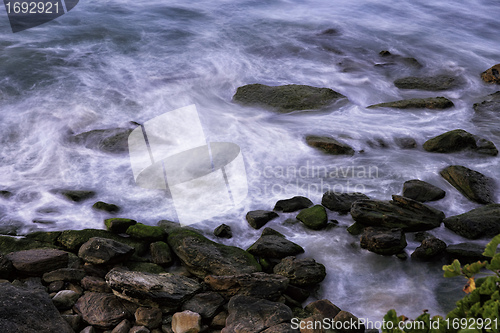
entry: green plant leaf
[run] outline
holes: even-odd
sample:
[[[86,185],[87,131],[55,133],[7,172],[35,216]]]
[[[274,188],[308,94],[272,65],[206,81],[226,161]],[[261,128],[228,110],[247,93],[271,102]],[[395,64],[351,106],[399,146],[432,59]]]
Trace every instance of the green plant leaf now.
[[[462,269],[463,274],[468,278],[472,278],[475,274],[479,273],[481,269],[487,265],[487,263],[486,261],[482,262],[479,261],[474,263],[465,265]]]
[[[458,276],[462,274],[460,263],[456,258],[451,265],[444,265],[442,268],[444,272],[444,277],[451,277]]]
[[[483,251],[483,255],[488,257],[492,257],[495,255],[497,248],[500,243],[500,234],[496,236],[487,244],[487,245],[484,252]]]
[[[499,270],[500,270],[500,254],[495,254],[491,260],[490,259],[490,263],[486,266],[486,268],[495,272]]]

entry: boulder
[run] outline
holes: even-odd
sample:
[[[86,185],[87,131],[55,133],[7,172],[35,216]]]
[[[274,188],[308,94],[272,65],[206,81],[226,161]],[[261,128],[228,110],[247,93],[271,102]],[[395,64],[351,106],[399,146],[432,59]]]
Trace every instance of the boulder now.
[[[303,85],[295,85],[269,86],[261,84],[250,84],[238,88],[235,95],[233,97],[233,101],[243,105],[257,106],[272,109],[282,113],[300,110],[306,110],[319,109],[329,105],[339,99],[346,97],[341,94],[336,92],[328,88],[320,88]]]
[[[491,259],[483,255],[484,250],[484,246],[479,244],[471,243],[460,243],[458,244],[454,244],[450,245],[446,248],[446,252],[451,262],[455,259],[459,260],[461,264],[467,264],[476,262],[481,261],[489,260]]]
[[[446,243],[439,239],[432,237],[423,240],[420,246],[416,248],[414,252],[411,254],[411,258],[423,261],[429,261],[433,260],[437,257],[444,255],[446,251]]]
[[[134,248],[122,243],[110,239],[97,237],[93,237],[81,246],[78,252],[78,256],[86,262],[94,264],[112,264],[126,261],[131,257],[134,252]]]
[[[291,309],[284,304],[247,296],[242,296],[238,295],[231,298],[228,305],[228,316],[226,322],[226,326],[221,333],[254,332],[260,332],[279,324],[286,323],[290,323],[293,315]]]
[[[307,208],[313,205],[313,202],[307,198],[302,196],[296,196],[294,197],[289,199],[279,200],[275,205],[274,210],[277,211],[283,211],[284,213],[297,211],[302,209]]]
[[[257,229],[259,229],[271,220],[278,217],[279,215],[273,211],[257,210],[255,211],[251,211],[246,214],[246,219],[252,228]]]
[[[420,202],[435,201],[444,198],[446,192],[438,187],[423,181],[416,179],[414,180],[410,180],[405,182],[403,186],[403,196]]]
[[[327,213],[324,207],[320,205],[315,205],[315,206],[301,210],[299,214],[295,217],[300,221],[307,227],[310,229],[317,230],[323,229],[326,225],[328,221]]]
[[[448,99],[444,97],[435,97],[433,98],[417,98],[402,100],[391,102],[381,103],[369,106],[366,108],[390,107],[390,108],[407,109],[411,108],[420,109],[424,108],[431,109],[440,109],[438,110],[449,108],[454,106],[453,102]]]
[[[162,321],[162,313],[160,309],[156,308],[143,307],[139,307],[136,311],[134,315],[135,317],[136,325],[148,327],[146,328],[151,329],[157,328],[161,325]]]
[[[261,271],[261,267],[254,257],[249,253],[239,248],[216,243],[208,239],[196,232],[192,230],[182,228],[173,230],[168,237],[168,243],[174,252],[193,275],[203,278],[207,275],[230,275],[250,273]]]
[[[113,268],[106,276],[106,280],[108,284],[113,290],[115,294],[142,306],[147,306],[154,307],[158,305],[166,311],[173,310],[181,305],[185,301],[201,290],[201,285],[194,280],[183,276],[165,273],[161,275],[141,272],[129,271],[119,268]]]
[[[111,329],[125,319],[131,319],[137,307],[131,303],[114,295],[107,293],[86,292],[83,296],[79,298],[74,307],[77,312],[82,315],[83,320],[89,324],[98,328],[105,329]]]
[[[393,195],[393,201],[364,200],[360,200],[352,204],[351,213],[354,220],[363,225],[376,227],[399,228],[406,232],[429,230],[440,226],[444,217],[444,213],[431,207],[425,205],[417,201],[404,197]]]
[[[407,245],[405,235],[402,229],[398,228],[386,228],[380,227],[376,228],[370,227],[366,227],[362,235],[360,243],[361,247],[375,253],[383,255],[394,255],[402,252]]]
[[[99,277],[91,276],[85,276],[81,281],[81,285],[84,290],[96,292],[101,293],[111,293],[112,291],[110,287],[106,283],[105,279]]]
[[[68,200],[74,202],[81,202],[94,197],[97,195],[94,191],[86,190],[68,190],[62,189],[53,191],[61,195]]]
[[[413,149],[417,147],[417,143],[415,139],[411,137],[397,137],[393,139],[395,140],[396,145],[403,149]]]
[[[59,269],[45,273],[42,278],[45,283],[50,283],[56,281],[75,281],[80,282],[84,278],[86,274],[84,270],[80,269],[68,268],[61,268]]]
[[[430,139],[424,143],[423,148],[429,152],[446,153],[459,152],[457,151],[470,150],[482,154],[494,156],[498,155],[498,151],[492,142],[478,137],[462,129],[457,129],[442,134],[436,137]]]
[[[446,75],[436,75],[438,76],[416,77],[407,77],[398,79],[394,81],[395,86],[400,89],[414,89],[430,91],[437,91],[453,89],[458,87],[462,85],[463,79],[457,77]]]
[[[0,325],[2,333],[51,333],[55,332],[62,333],[74,333],[70,326],[61,316],[46,292],[16,287],[9,283],[0,283]]]
[[[138,223],[134,220],[126,218],[111,218],[103,220],[108,231],[115,233],[125,233],[130,226],[137,224]]]
[[[269,274],[258,272],[258,273],[235,275],[231,276],[218,276],[210,275],[204,278],[205,283],[213,290],[224,296],[225,298],[229,298],[235,295],[240,295],[249,296],[271,300],[278,300],[288,286],[289,280],[281,275]]]
[[[259,239],[246,250],[253,255],[263,258],[276,258],[280,259],[289,256],[294,256],[299,254],[304,253],[304,249],[299,245],[292,242],[288,240],[284,236],[277,232],[267,234],[263,233]]]
[[[481,72],[481,77],[485,82],[489,83],[493,83],[500,84],[500,64],[497,64],[488,69],[482,73]]]
[[[127,234],[134,238],[139,239],[146,241],[159,241],[164,239],[167,235],[163,228],[156,226],[151,226],[145,225],[141,223],[137,223],[130,226],[126,231]]]
[[[217,237],[221,238],[225,238],[229,239],[232,238],[232,232],[231,227],[225,224],[221,224],[221,225],[217,227],[214,231],[214,235]]]
[[[115,128],[111,129],[101,129],[93,130],[70,136],[68,139],[69,143],[81,145],[89,149],[97,150],[108,153],[118,154],[127,153],[128,151],[128,138],[133,129],[126,128]]]
[[[348,145],[330,137],[310,135],[306,137],[306,142],[309,146],[320,149],[325,153],[335,155],[354,155],[354,149]]]
[[[106,203],[107,202],[97,201],[92,207],[93,209],[103,211],[110,213],[117,213],[120,211],[120,207],[114,204]]]
[[[304,258],[298,259],[294,257],[288,257],[281,260],[281,262],[274,267],[273,272],[276,274],[281,275],[289,279],[290,284],[301,287],[303,287],[315,285],[323,281],[326,276],[326,271],[325,266],[317,262],[311,258]]]
[[[495,188],[496,186],[494,180],[478,172],[462,166],[453,165],[444,169],[440,172],[441,176],[445,179],[460,192],[466,197],[472,201],[483,204],[494,203],[495,201]]]
[[[323,196],[321,204],[330,210],[345,214],[349,212],[353,203],[359,200],[365,199],[369,199],[369,197],[362,193],[354,192],[356,193],[337,193],[334,191],[326,191]]]
[[[203,319],[212,318],[216,315],[218,311],[226,302],[224,298],[218,293],[214,292],[206,292],[197,294],[192,298],[186,302],[182,306],[182,310],[189,310],[196,313],[200,314]]]
[[[186,311],[180,312],[175,313],[172,318],[172,331],[175,333],[198,333],[201,329],[201,318],[200,314],[187,310]]]
[[[16,270],[24,274],[31,275],[40,275],[46,272],[52,271],[60,268],[64,268],[68,266],[68,260],[69,256],[68,252],[54,249],[32,249],[34,250],[29,250],[14,252],[7,255],[7,259],[11,261]]]
[[[449,217],[444,220],[444,223],[446,227],[461,236],[470,239],[476,239],[480,238],[493,237],[500,233],[500,204],[490,204],[472,210],[463,214]]]
[[[314,301],[308,304],[304,309],[314,315],[319,315],[323,318],[329,318],[333,319],[341,310],[341,309],[326,299],[322,299],[320,300]]]
[[[150,244],[150,251],[153,264],[154,263],[160,265],[169,265],[173,263],[173,258],[170,247],[169,247],[167,243],[160,241],[159,242],[155,242]]]

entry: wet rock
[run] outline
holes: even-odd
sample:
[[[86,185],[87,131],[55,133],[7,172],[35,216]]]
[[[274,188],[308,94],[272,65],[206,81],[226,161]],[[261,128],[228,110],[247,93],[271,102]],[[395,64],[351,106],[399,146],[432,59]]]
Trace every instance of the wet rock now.
[[[68,200],[74,202],[81,202],[91,198],[95,197],[96,193],[94,191],[84,190],[68,190],[63,189],[59,190],[55,190],[54,192],[59,194],[61,195]]]
[[[398,137],[394,139],[394,140],[397,146],[398,146],[403,149],[413,149],[417,147],[417,143],[415,139],[410,137]]]
[[[306,137],[306,143],[310,146],[319,149],[328,154],[337,155],[354,155],[354,149],[348,145],[344,143],[338,141],[330,137],[326,137],[310,135]]]
[[[387,67],[392,65],[399,64],[415,68],[421,68],[422,66],[418,61],[418,60],[412,57],[405,57],[400,55],[394,54],[393,55],[390,51],[384,50],[379,52],[379,54],[384,60],[389,62],[376,64],[375,66],[380,67]]]
[[[162,314],[161,310],[157,308],[140,307],[136,310],[135,315],[136,325],[140,326],[144,326],[150,329],[158,328],[162,322]]]
[[[328,300],[327,299],[323,299],[321,300],[313,301],[306,306],[305,309],[307,311],[314,315],[319,315],[323,318],[335,318],[336,315],[341,312],[341,309],[339,308]]]
[[[466,197],[472,201],[483,204],[494,203],[495,201],[495,185],[494,180],[478,172],[462,166],[453,165],[444,169],[440,172],[441,176]]]
[[[197,313],[187,310],[186,311],[180,312],[175,313],[172,318],[172,329],[174,333],[198,333],[201,329],[201,316]]]
[[[120,207],[114,204],[111,204],[100,201],[98,201],[91,207],[95,209],[95,210],[99,210],[104,211],[110,213],[117,213],[120,211]]]
[[[315,205],[315,206],[301,210],[299,214],[295,217],[300,221],[307,227],[310,229],[317,230],[323,229],[326,225],[328,221],[326,211],[324,207],[320,205]]]
[[[81,246],[78,252],[78,256],[86,262],[94,264],[110,264],[127,261],[134,252],[134,248],[122,243],[110,239],[95,237],[93,237]]]
[[[126,233],[132,237],[143,240],[148,241],[157,241],[162,240],[166,237],[166,233],[163,228],[156,226],[151,226],[145,225],[141,223],[136,224],[132,225],[126,230]]]
[[[168,239],[168,243],[174,252],[193,275],[203,278],[207,275],[231,275],[256,272],[261,270],[261,267],[253,256],[247,252],[237,247],[227,246],[213,242],[198,233],[188,229],[176,229],[169,234]]]
[[[7,236],[0,236],[0,254],[7,254],[12,252],[16,252],[25,250],[45,248],[56,248],[55,245],[30,239],[23,238],[19,239],[13,237]]]
[[[481,74],[481,78],[486,82],[489,83],[493,83],[500,84],[500,64],[498,64],[493,66]]]
[[[365,199],[369,199],[369,197],[362,193],[341,193],[339,194],[333,191],[329,191],[324,193],[321,204],[330,210],[342,213],[348,213],[351,209],[353,203],[359,200]]]
[[[38,232],[33,232],[26,235],[25,238],[32,240],[34,240],[45,243],[53,245],[55,245],[58,237],[60,236],[61,232],[59,231],[54,232],[50,232],[36,231]]]
[[[62,333],[73,333],[73,331],[66,321],[61,316],[46,292],[32,290],[16,287],[9,283],[0,283],[0,325],[2,333],[36,332],[39,333],[51,333],[55,332]]]
[[[417,98],[395,101],[393,102],[381,103],[369,106],[366,108],[372,108],[385,107],[403,109],[407,109],[411,108],[420,109],[424,108],[440,110],[450,108],[454,106],[453,102],[448,99],[444,97],[436,97],[432,98]]]
[[[128,138],[133,129],[125,128],[115,128],[113,129],[101,129],[93,130],[70,136],[68,139],[69,143],[81,145],[89,149],[97,150],[108,153],[120,154],[128,152]]]
[[[416,248],[414,252],[411,255],[412,259],[415,259],[423,261],[429,261],[433,260],[437,257],[443,256],[446,251],[446,243],[439,239],[433,237],[429,238],[423,240],[420,246]]]
[[[206,292],[197,294],[192,298],[182,305],[182,310],[189,310],[196,313],[200,314],[202,318],[213,318],[225,302],[224,298],[218,293],[214,292]]]
[[[357,222],[355,222],[355,223],[351,225],[346,229],[351,235],[356,236],[361,234],[367,226]]]
[[[52,299],[52,301],[58,310],[66,310],[72,308],[73,306],[79,298],[80,294],[74,291],[70,290],[60,290]]]
[[[341,311],[334,317],[334,322],[339,322],[344,323],[341,325],[339,324],[335,324],[335,327],[340,327],[339,331],[342,333],[361,333],[365,332],[365,326],[362,321],[355,316],[351,313],[346,311]]]
[[[326,276],[326,271],[325,266],[317,262],[311,258],[304,258],[298,259],[294,257],[288,257],[283,259],[279,264],[274,267],[273,272],[276,274],[284,276],[290,280],[290,284],[301,287],[314,285],[320,283]]]
[[[194,280],[180,275],[168,274],[166,273],[161,275],[141,272],[128,271],[118,268],[113,268],[106,276],[106,280],[109,286],[114,290],[115,294],[142,306],[149,306],[153,307],[157,304],[166,311],[175,309],[188,299],[198,292],[201,288],[200,284]]]
[[[124,319],[110,332],[113,333],[129,333],[129,332],[132,327],[132,325],[130,321],[126,319]]]
[[[449,217],[444,220],[444,223],[446,227],[461,236],[470,239],[475,239],[489,237],[493,237],[500,233],[500,204],[491,204],[477,208],[463,214]]]
[[[307,208],[313,205],[313,202],[307,198],[302,196],[296,196],[294,197],[289,199],[279,200],[276,204],[274,208],[275,211],[292,212],[306,208]]]
[[[355,221],[364,225],[376,227],[399,228],[406,232],[427,230],[439,227],[444,217],[444,213],[431,207],[425,205],[417,201],[404,197],[393,195],[393,201],[361,200],[353,203],[351,210],[351,215]]]
[[[407,77],[398,79],[394,81],[395,86],[400,89],[414,89],[432,91],[437,91],[453,89],[461,86],[463,81],[461,78],[447,75],[436,75],[438,76],[416,77]]]
[[[83,320],[89,324],[98,328],[105,329],[111,329],[125,319],[133,318],[136,306],[127,301],[109,293],[104,293],[86,292],[83,296],[79,298],[75,305],[75,310],[82,315]]]
[[[492,142],[478,137],[461,129],[457,129],[442,134],[429,140],[424,143],[423,147],[427,152],[448,153],[469,150],[482,154],[493,156],[497,156],[498,151]]]
[[[279,112],[284,113],[300,110],[305,110],[318,109],[332,104],[334,101],[346,97],[341,94],[334,91],[328,88],[319,88],[303,85],[268,86],[261,84],[250,84],[238,88],[235,95],[233,97],[233,101],[243,105],[258,106],[273,109]]]
[[[446,192],[438,187],[423,181],[415,179],[416,180],[410,180],[405,182],[403,186],[403,196],[420,202],[435,201],[444,198]]]
[[[251,211],[246,214],[246,219],[250,226],[255,229],[259,229],[271,220],[278,217],[279,215],[273,211],[257,210],[255,211]]]
[[[111,218],[103,220],[108,231],[115,233],[125,233],[129,227],[134,225],[138,223],[134,220],[125,218]]]
[[[11,261],[16,270],[22,273],[30,275],[40,275],[46,272],[61,268],[67,267],[68,263],[68,253],[64,251],[53,249],[32,249],[34,250],[29,250],[14,252],[7,255],[7,259]]]
[[[96,292],[101,293],[111,293],[112,291],[110,287],[106,283],[105,279],[99,277],[91,276],[86,276],[81,280],[81,284],[84,289],[88,291]]]
[[[210,288],[227,298],[237,295],[249,296],[271,300],[278,300],[288,286],[289,280],[281,275],[269,274],[260,272],[256,273],[227,276],[218,276],[210,275],[204,278],[205,283],[210,286]]]
[[[480,261],[491,260],[483,255],[484,250],[484,246],[479,244],[471,243],[461,243],[457,244],[450,245],[446,248],[446,252],[449,258],[450,258],[450,262],[457,258],[462,264],[466,264],[475,262]]]
[[[400,253],[407,245],[406,239],[403,230],[399,228],[392,228],[392,229],[380,227],[376,228],[368,227],[363,232],[360,243],[361,247],[375,253],[383,255],[392,255]]]
[[[277,232],[270,234],[264,234],[252,245],[246,250],[253,255],[264,258],[276,258],[280,259],[289,256],[294,256],[304,252],[304,249],[300,246],[288,240],[284,236]]]
[[[43,279],[45,283],[50,283],[56,281],[78,281],[78,282],[84,278],[86,274],[84,270],[80,269],[66,268],[62,268],[43,274]]]
[[[167,243],[160,241],[159,242],[155,242],[150,244],[150,251],[153,264],[154,263],[160,265],[169,265],[173,263],[173,259],[172,255],[171,250]]]
[[[221,238],[225,238],[229,239],[232,238],[232,232],[231,227],[225,224],[223,224],[219,226],[214,230],[214,235],[217,237]]]
[[[222,331],[222,333],[244,332],[260,332],[273,326],[283,323],[289,323],[291,320],[293,315],[291,310],[285,305],[281,303],[277,303],[257,298],[245,296],[233,296],[229,302],[228,307],[228,312],[229,314],[226,321],[226,326]]]

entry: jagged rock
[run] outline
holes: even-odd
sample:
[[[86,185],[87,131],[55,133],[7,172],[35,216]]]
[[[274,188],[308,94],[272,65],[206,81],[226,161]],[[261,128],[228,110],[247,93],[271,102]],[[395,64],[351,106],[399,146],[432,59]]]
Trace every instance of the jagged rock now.
[[[351,213],[353,219],[357,222],[367,226],[394,228],[400,228],[406,232],[427,230],[439,227],[444,217],[444,213],[431,207],[425,205],[417,201],[404,197],[393,195],[393,201],[360,200],[352,204]]]
[[[14,252],[7,255],[7,259],[11,261],[16,270],[25,274],[32,275],[40,275],[46,272],[55,270],[61,268],[67,267],[68,263],[68,252],[54,249],[32,249],[34,250],[29,250]]]
[[[78,252],[78,256],[86,262],[94,264],[110,264],[127,261],[134,252],[134,248],[122,243],[110,239],[97,237],[93,237],[81,246]]]
[[[235,295],[240,295],[249,296],[271,300],[278,300],[287,287],[289,282],[289,280],[281,275],[269,274],[260,272],[256,273],[228,276],[218,276],[210,275],[205,278],[205,282],[212,290],[216,291],[225,297],[229,298]]]
[[[110,213],[117,213],[120,211],[120,207],[114,204],[111,204],[100,201],[98,201],[91,207],[95,209],[95,210],[99,210],[104,211]]]
[[[325,227],[328,221],[327,213],[324,207],[320,205],[315,205],[315,206],[301,210],[299,214],[295,217],[300,221],[307,227],[314,230],[319,230]]]
[[[416,179],[414,180],[410,180],[405,182],[403,186],[403,196],[420,202],[434,201],[444,198],[446,192],[438,187],[423,181]]]
[[[298,259],[294,257],[288,257],[281,260],[281,262],[274,267],[273,272],[289,279],[290,284],[301,287],[314,285],[323,281],[326,276],[326,271],[325,266],[317,262],[311,258],[304,258]]]
[[[183,276],[166,273],[162,275],[124,270],[119,268],[113,268],[106,276],[106,280],[109,286],[114,290],[115,294],[142,306],[155,306],[156,303],[166,310],[171,310],[175,309],[188,299],[201,290],[201,285],[194,280]]]
[[[171,250],[167,243],[160,241],[159,242],[155,242],[150,244],[150,251],[153,264],[154,263],[160,265],[168,265],[172,264],[173,260]]]
[[[266,224],[266,223],[275,218],[279,215],[273,211],[257,210],[255,211],[251,211],[246,214],[246,219],[252,228],[257,229],[259,229]]]
[[[404,89],[415,89],[431,91],[438,91],[452,89],[456,88],[462,85],[462,78],[445,75],[436,75],[438,76],[416,77],[407,77],[395,80],[394,83],[397,88]]]
[[[238,295],[231,298],[228,305],[228,312],[229,314],[226,321],[226,326],[222,331],[222,333],[244,332],[260,332],[273,326],[283,323],[289,323],[291,320],[293,315],[291,309],[282,303],[277,303],[257,298],[246,296],[240,296]]]
[[[162,314],[161,310],[157,308],[140,307],[136,310],[135,315],[136,325],[140,326],[144,326],[150,329],[158,328],[162,322]]]
[[[444,178],[453,186],[466,197],[471,200],[482,204],[495,203],[495,185],[494,180],[478,172],[462,166],[453,165],[443,169],[440,173],[443,178]]]
[[[66,268],[62,268],[49,272],[45,273],[42,278],[45,283],[50,283],[56,281],[78,281],[78,282],[84,278],[86,274],[84,270],[80,269]]]
[[[115,233],[125,233],[130,226],[137,224],[138,223],[134,220],[126,218],[111,218],[103,220],[108,231]]]
[[[446,248],[446,252],[449,258],[450,258],[450,262],[457,258],[462,264],[466,264],[475,262],[480,261],[491,260],[483,255],[484,250],[484,246],[479,244],[471,243],[462,243],[450,245]]]
[[[238,88],[235,95],[233,97],[233,101],[243,105],[258,106],[273,109],[279,112],[286,113],[292,111],[318,109],[332,104],[334,101],[346,97],[341,94],[334,91],[328,88],[320,88],[303,85],[268,86],[261,84],[250,84]]]
[[[477,208],[463,214],[446,218],[444,221],[446,227],[461,236],[470,239],[475,239],[487,237],[493,237],[500,233],[500,204],[490,204],[485,206]]]
[[[294,256],[304,252],[304,249],[299,245],[292,242],[288,240],[284,236],[277,232],[269,234],[264,234],[264,231],[259,239],[246,250],[253,255],[263,258],[276,258],[280,259],[289,256]],[[269,227],[264,230],[270,229]]]
[[[360,243],[361,247],[375,253],[383,255],[392,255],[400,253],[407,245],[406,239],[403,230],[399,228],[392,228],[392,229],[380,227],[379,228],[367,227],[363,232]]]
[[[186,302],[182,306],[182,310],[189,310],[196,313],[200,314],[202,318],[212,318],[216,315],[218,310],[225,304],[225,300],[219,293],[213,292],[206,292],[197,294],[192,298]]]
[[[74,291],[70,290],[60,290],[52,299],[52,301],[58,310],[66,310],[72,308],[73,306],[79,298],[80,294]]]
[[[498,155],[498,150],[492,142],[482,138],[480,138],[462,129],[457,129],[442,134],[429,140],[424,143],[423,148],[427,151],[431,152],[446,153],[459,152],[457,151],[470,150],[482,154],[494,156]]]
[[[333,191],[326,191],[323,196],[321,204],[330,210],[335,211],[342,213],[348,213],[351,209],[352,203],[353,203],[359,200],[365,199],[369,199],[369,197],[362,193],[342,193],[338,194]]]
[[[67,140],[71,143],[81,145],[89,149],[98,150],[108,153],[112,153],[119,154],[128,152],[128,138],[133,129],[126,128],[116,128],[112,129],[101,129],[93,130],[70,136]]]
[[[201,329],[201,316],[197,313],[187,310],[186,311],[180,312],[175,313],[172,318],[172,329],[174,333],[198,333]]]
[[[310,135],[306,137],[306,142],[309,146],[317,148],[328,154],[337,155],[354,155],[354,149],[348,145],[330,137],[326,137]]]
[[[131,303],[114,295],[107,293],[86,292],[83,296],[79,298],[74,307],[77,312],[82,315],[84,321],[93,326],[103,329],[109,329],[115,326],[123,320],[133,318],[133,315],[137,307]]]
[[[424,261],[429,261],[435,259],[435,258],[444,254],[446,250],[446,243],[439,239],[433,237],[429,238],[423,240],[420,246],[416,248],[414,252],[411,255],[412,259],[416,259]]]
[[[55,332],[62,333],[74,333],[70,326],[61,316],[46,292],[16,287],[9,283],[0,283],[0,325],[2,333],[18,333],[22,332],[51,333]]]
[[[193,275],[203,278],[207,275],[231,275],[256,272],[261,270],[260,265],[252,255],[242,249],[235,247],[222,245],[209,240],[198,233],[188,229],[175,229],[168,235],[168,243],[174,252]]]
[[[500,64],[498,64],[493,66],[481,74],[481,78],[486,82],[489,83],[493,83],[500,84]]]
[[[158,241],[162,240],[166,237],[166,233],[162,227],[156,226],[151,226],[145,225],[141,223],[137,223],[130,226],[125,232],[132,237],[143,240],[148,241]]]
[[[232,232],[231,227],[225,224],[221,224],[221,225],[217,227],[214,231],[214,235],[217,237],[221,238],[225,238],[229,239],[232,238]]]
[[[307,198],[302,196],[296,196],[294,197],[289,199],[279,200],[275,205],[274,210],[279,211],[288,212],[292,212],[306,208],[307,208],[313,205],[313,202]]]
[[[393,102],[381,103],[369,106],[366,108],[371,108],[386,107],[402,109],[414,108],[419,109],[425,108],[430,109],[440,109],[438,110],[449,108],[454,106],[453,102],[448,99],[444,97],[435,97],[433,98],[417,98],[395,101]]]

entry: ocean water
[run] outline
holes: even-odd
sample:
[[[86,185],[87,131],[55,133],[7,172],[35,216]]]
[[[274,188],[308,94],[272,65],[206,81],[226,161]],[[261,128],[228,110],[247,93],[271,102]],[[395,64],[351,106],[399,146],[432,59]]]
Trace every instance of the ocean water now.
[[[361,191],[375,199],[387,200],[401,192],[404,181],[419,178],[447,190],[445,199],[429,204],[451,216],[479,207],[454,190],[438,173],[451,163],[463,165],[500,180],[498,158],[465,153],[435,154],[425,152],[420,146],[428,139],[449,130],[460,128],[500,144],[499,124],[494,121],[474,121],[473,105],[499,88],[482,82],[479,74],[499,61],[497,2],[482,0],[449,1],[343,0],[196,1],[122,0],[82,0],[70,13],[39,27],[13,34],[3,7],[0,13],[0,186],[14,195],[0,200],[0,221],[3,232],[20,235],[37,230],[101,228],[107,215],[91,210],[92,201],[74,205],[52,192],[56,188],[96,190],[98,200],[119,204],[123,209],[120,215],[153,225],[159,220],[176,218],[170,201],[161,190],[146,190],[135,185],[128,154],[111,154],[68,143],[68,133],[130,126],[130,122],[142,123],[171,110],[195,103],[208,141],[237,143],[245,161],[249,190],[247,198],[233,210],[195,225],[209,234],[220,223],[230,224],[236,237],[223,243],[247,248],[261,233],[250,228],[244,218],[248,210],[273,208],[276,201],[301,194],[320,204],[324,190]],[[325,298],[358,316],[378,321],[391,307],[413,319],[426,308],[433,314],[444,314],[452,308],[464,281],[442,278],[441,264],[420,263],[375,255],[359,248],[359,239],[344,231],[353,221],[349,215],[328,214],[339,223],[335,228],[316,232],[284,221],[296,215],[288,212],[267,224],[305,248],[305,254],[326,265],[328,276],[310,300]],[[238,86],[252,83],[273,85],[300,84],[331,88],[347,96],[350,102],[317,112],[275,113],[258,108],[240,106],[230,101]],[[392,82],[405,75],[454,74],[464,78],[462,87],[440,92],[400,90]],[[455,107],[444,111],[424,110],[366,109],[367,105],[407,98],[444,96],[454,101]],[[325,155],[304,143],[307,134],[330,135],[354,147],[358,153],[349,157]],[[429,232],[451,245],[465,240],[442,227]],[[414,57],[421,66],[404,65],[403,60],[390,61],[378,55],[383,49],[402,57]],[[403,150],[395,144],[394,138],[410,136],[418,142],[418,149]],[[419,244],[408,234],[408,255]]]

